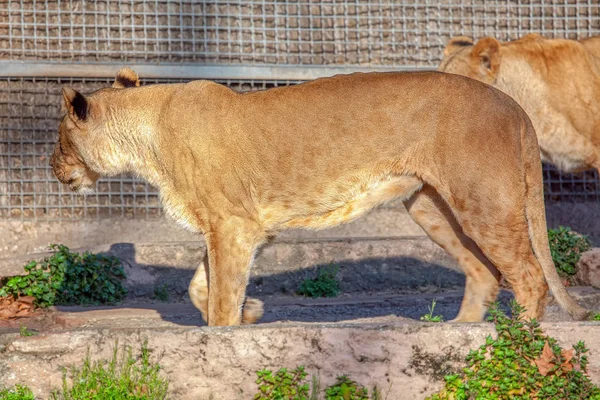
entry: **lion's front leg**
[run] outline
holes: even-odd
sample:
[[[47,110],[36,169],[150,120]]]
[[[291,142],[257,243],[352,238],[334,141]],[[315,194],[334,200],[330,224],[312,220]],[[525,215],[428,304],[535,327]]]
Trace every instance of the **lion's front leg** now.
[[[198,267],[189,285],[189,294],[192,302],[195,306],[201,312],[203,320],[208,323],[209,282],[209,271],[208,250],[204,256],[202,261]],[[259,320],[263,315],[263,302],[257,299],[247,297],[244,304],[242,315],[242,324],[252,324]]]
[[[204,321],[208,323],[208,295],[209,291],[208,274],[208,251],[206,251],[202,261],[198,267],[189,285],[188,292],[191,300],[194,305],[201,313]]]
[[[245,294],[248,281],[249,269],[252,263],[254,254],[261,242],[257,239],[258,235],[247,234],[236,229],[236,232],[228,233],[223,232],[211,233],[207,238],[207,253],[190,284],[189,292],[193,303],[201,312],[209,326],[227,326],[254,323],[263,316],[263,303],[257,299],[247,298],[244,305]]]

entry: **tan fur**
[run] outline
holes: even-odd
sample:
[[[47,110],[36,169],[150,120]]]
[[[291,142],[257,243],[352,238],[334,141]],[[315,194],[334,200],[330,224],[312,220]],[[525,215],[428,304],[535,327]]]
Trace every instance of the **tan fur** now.
[[[112,86],[116,88],[140,87],[140,83],[139,78],[136,72],[131,69],[126,67],[121,69],[116,77],[115,81]]]
[[[600,36],[579,41],[556,39],[546,39],[537,34],[529,34],[514,42],[502,43],[493,38],[484,38],[476,43],[465,37],[452,38],[444,52],[444,58],[439,67],[439,71],[464,75],[492,85],[513,97],[520,104],[530,117],[537,133],[542,159],[552,163],[565,172],[577,172],[591,168],[600,169]]]
[[[208,253],[189,286],[190,297],[210,325],[232,325],[255,322],[262,314],[262,303],[252,299],[244,300],[249,271],[257,249],[276,233],[290,227],[326,228],[358,218],[379,204],[398,198],[403,199],[415,221],[458,260],[468,276],[465,298],[457,321],[481,321],[488,303],[496,298],[500,273],[513,285],[517,299],[527,308],[529,317],[542,317],[547,290],[546,278],[561,305],[577,319],[588,314],[569,297],[549,260],[539,153],[528,149],[536,144],[535,132],[523,110],[508,95],[475,81],[454,75],[430,72],[356,74],[326,78],[295,86],[241,94],[211,82],[103,89],[75,102],[88,111],[87,118],[80,119],[81,111],[65,95],[66,106],[75,109],[63,119],[52,163],[57,178],[75,188],[91,185],[71,176],[89,174],[112,175],[132,171],[159,188],[166,212],[182,225],[206,236]]]

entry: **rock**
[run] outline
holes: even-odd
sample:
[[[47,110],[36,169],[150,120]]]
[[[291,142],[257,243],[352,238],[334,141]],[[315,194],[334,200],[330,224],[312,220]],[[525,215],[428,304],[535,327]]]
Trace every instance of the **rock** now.
[[[583,253],[582,254],[577,266],[576,280],[578,284],[585,286],[591,286],[595,288],[600,288],[600,248],[594,248]]]

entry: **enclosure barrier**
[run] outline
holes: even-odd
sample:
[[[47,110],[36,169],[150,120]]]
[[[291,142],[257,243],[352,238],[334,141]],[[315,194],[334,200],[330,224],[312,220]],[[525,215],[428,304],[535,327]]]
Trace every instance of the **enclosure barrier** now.
[[[115,1],[0,0],[0,218],[27,220],[59,220],[114,217],[155,218],[162,215],[156,191],[146,184],[126,176],[98,181],[96,194],[85,197],[72,194],[56,181],[48,165],[61,113],[61,87],[71,86],[85,93],[110,85],[117,70],[127,64],[141,75],[143,84],[186,81],[192,79],[212,79],[240,90],[256,90],[297,83],[323,76],[360,71],[435,69],[441,59],[444,46],[450,37],[464,34],[478,39],[488,34],[506,42],[535,31],[546,36],[575,39],[600,34],[600,6],[596,0],[530,1],[362,1],[191,1],[187,0]],[[600,201],[600,186],[596,173],[592,171],[577,175],[561,174],[549,166],[544,167],[546,197],[547,201]]]

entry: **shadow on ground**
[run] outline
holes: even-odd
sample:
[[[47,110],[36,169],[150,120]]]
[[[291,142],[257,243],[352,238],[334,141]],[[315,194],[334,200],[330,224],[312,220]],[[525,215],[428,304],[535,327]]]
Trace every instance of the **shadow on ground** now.
[[[337,275],[341,290],[340,296],[330,299],[309,299],[296,295],[295,291],[303,280],[316,277],[320,268],[329,268],[331,264],[321,264],[277,274],[252,274],[247,292],[249,296],[258,297],[265,301],[265,315],[260,322],[316,322],[320,323],[388,318],[395,319],[418,319],[427,313],[433,299],[437,300],[434,314],[443,316],[446,321],[454,318],[458,312],[464,287],[464,275],[446,266],[430,263],[410,257],[370,258],[348,261],[340,260],[335,263],[339,268]],[[128,279],[127,284],[130,295],[127,301],[114,308],[151,309],[158,311],[162,320],[183,326],[204,326],[199,313],[190,303],[187,294],[187,286],[195,270],[193,266],[189,268],[175,268],[170,266],[137,264],[135,260],[135,249],[133,245],[120,243],[108,252],[117,255],[128,255],[121,259],[129,272],[135,271],[136,279]],[[153,298],[154,290],[164,284],[168,286],[169,302],[162,303]],[[503,303],[507,302],[511,295],[503,291],[500,297]],[[72,312],[87,311],[85,307],[68,310]]]
[[[326,299],[311,299],[296,295],[295,291],[303,280],[316,277],[320,268],[329,268],[331,264],[321,264],[281,273],[260,275],[255,272],[251,277],[247,292],[249,296],[261,298],[265,303],[265,314],[260,323],[279,322],[316,322],[321,323],[344,322],[394,322],[405,319],[419,320],[427,312],[435,298],[436,304],[434,315],[443,315],[445,322],[456,317],[461,304],[464,287],[464,275],[449,267],[409,257],[392,257],[388,258],[368,258],[357,260],[341,260],[334,263],[339,267],[337,278],[340,283],[341,293],[338,297]],[[139,318],[136,314],[125,309],[154,310],[162,321],[182,326],[205,326],[198,311],[193,307],[187,294],[187,287],[195,271],[196,262],[188,268],[178,268],[162,265],[139,264],[135,262],[135,247],[131,244],[120,243],[112,246],[108,253],[120,256],[129,275],[126,284],[129,292],[128,299],[120,305],[106,308],[127,313],[127,318]],[[154,295],[155,289],[167,284],[169,296],[168,302],[159,302]],[[89,307],[62,307],[58,310],[73,313],[89,311]],[[513,294],[503,291],[498,299],[506,305]],[[139,317],[143,319],[149,313],[140,313]]]

